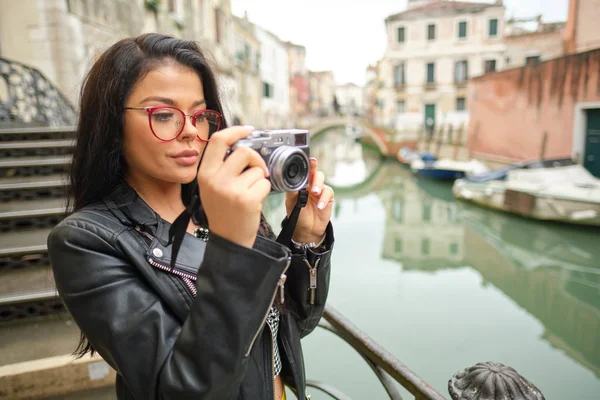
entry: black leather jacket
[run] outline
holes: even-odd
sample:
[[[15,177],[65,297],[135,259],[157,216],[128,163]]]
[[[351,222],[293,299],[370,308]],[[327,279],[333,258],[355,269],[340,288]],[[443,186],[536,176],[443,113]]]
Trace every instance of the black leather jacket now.
[[[192,400],[273,399],[271,331],[264,329],[265,320],[283,273],[287,275],[285,294],[286,311],[282,313],[279,331],[279,346],[283,362],[282,378],[302,399],[306,397],[305,371],[300,339],[314,329],[322,315],[328,292],[333,231],[330,223],[326,235],[327,251],[320,253],[292,254],[288,248],[266,238],[258,237],[253,249],[248,249],[211,233],[207,243],[187,233],[178,255],[175,271],[169,269],[171,246],[166,244],[170,224],[161,219],[130,187],[125,185],[99,203],[72,214],[53,229],[48,239],[48,249],[58,291],[69,312],[95,349],[117,372],[117,396],[119,400],[188,399]]]

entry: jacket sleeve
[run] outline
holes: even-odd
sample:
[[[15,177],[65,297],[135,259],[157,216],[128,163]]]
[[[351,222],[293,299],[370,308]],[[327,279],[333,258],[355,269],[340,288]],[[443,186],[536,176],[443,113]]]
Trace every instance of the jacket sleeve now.
[[[322,316],[328,295],[330,278],[331,258],[334,242],[333,228],[330,221],[326,229],[326,235],[323,249],[319,251],[308,249],[305,253],[294,252],[287,274],[286,286],[292,310],[297,316],[296,320],[302,337],[306,336],[315,329]]]
[[[127,386],[137,399],[190,399],[219,400],[235,398],[246,371],[250,350],[263,325],[264,319],[272,301],[281,275],[289,264],[289,251],[275,242],[261,242],[253,249],[247,249],[215,235],[210,236],[197,279],[198,294],[192,305],[188,318],[182,323],[114,243],[114,234],[95,224],[78,221],[64,221],[53,229],[48,239],[48,247],[58,291],[69,312],[97,351],[124,379]]]

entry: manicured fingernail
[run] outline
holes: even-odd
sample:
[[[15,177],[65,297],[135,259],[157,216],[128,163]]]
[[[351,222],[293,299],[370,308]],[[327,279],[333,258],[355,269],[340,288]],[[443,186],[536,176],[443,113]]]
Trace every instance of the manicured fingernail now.
[[[325,207],[325,203],[322,201],[320,201],[317,206],[317,207],[319,210],[323,210]]]
[[[314,157],[310,157],[309,160],[311,161],[315,161],[316,163],[317,159]]]
[[[265,169],[265,177],[269,177],[270,175],[270,173],[268,169]]]
[[[244,125],[243,128],[249,130],[255,130],[255,128],[251,125]]]
[[[317,194],[319,194],[321,192],[321,188],[318,186],[313,186],[312,191],[312,193]]]

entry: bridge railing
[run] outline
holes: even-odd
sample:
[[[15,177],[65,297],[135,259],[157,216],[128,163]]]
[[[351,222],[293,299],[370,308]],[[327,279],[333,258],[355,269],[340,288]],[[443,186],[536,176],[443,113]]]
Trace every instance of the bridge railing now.
[[[318,326],[330,332],[343,340],[359,353],[376,375],[391,400],[403,400],[396,384],[399,384],[413,396],[415,400],[446,400],[444,396],[438,392],[390,353],[355,326],[340,313],[330,306],[326,306],[323,317]],[[512,368],[493,362],[484,362],[459,371],[448,381],[448,391],[453,400],[470,398],[484,400],[498,400],[502,399],[523,400],[544,400],[544,396],[538,388],[520,375]],[[351,400],[351,398],[332,386],[319,381],[307,380],[307,386],[325,393],[335,400]]]
[[[439,393],[407,367],[398,360],[390,353],[351,323],[348,319],[330,306],[327,305],[319,327],[334,334],[343,340],[359,353],[376,375],[391,400],[403,400],[395,384],[398,383],[414,396],[415,400],[445,400],[446,398]],[[308,380],[306,385],[327,394],[335,400],[351,400],[351,398],[332,386],[319,381]]]

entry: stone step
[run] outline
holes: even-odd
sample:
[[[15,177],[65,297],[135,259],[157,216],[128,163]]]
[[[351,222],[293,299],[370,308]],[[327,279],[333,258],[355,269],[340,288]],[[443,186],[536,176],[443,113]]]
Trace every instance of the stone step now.
[[[48,287],[43,289],[31,290],[9,293],[0,296],[0,323],[11,321],[23,320],[42,317],[53,316],[57,316],[66,312],[58,293],[54,287]]]
[[[27,201],[12,201],[0,203],[0,232],[28,228],[52,227],[64,218],[66,202],[64,198],[53,198]]]
[[[106,387],[88,390],[73,392],[68,394],[64,394],[59,396],[46,397],[40,400],[117,400],[116,395],[116,387],[112,384]]]
[[[50,265],[16,269],[8,269],[0,270],[0,298],[6,298],[16,293],[36,292],[48,290],[55,290],[55,286],[54,277]]]
[[[114,385],[116,373],[104,360],[97,356],[93,358],[88,357],[77,359],[71,355],[66,355],[51,357],[0,367],[0,393],[6,396],[2,398],[17,400],[53,398],[58,399],[66,399],[68,394],[75,392],[100,388]],[[94,397],[99,400],[107,397]],[[90,397],[85,400],[94,398]]]
[[[0,366],[14,364],[72,353],[76,349],[80,331],[68,313],[41,318],[0,323]]]
[[[37,229],[23,230],[11,232],[4,232],[0,233],[0,268],[3,268],[2,260],[11,257],[19,258],[47,253],[47,238],[51,228],[43,228],[41,229]]]
[[[0,142],[0,150],[10,150],[30,148],[42,148],[65,147],[71,148],[75,145],[75,141],[72,139],[65,139],[61,140],[46,140],[24,141],[20,141]]]
[[[69,155],[67,156],[43,156],[21,157],[9,157],[0,159],[0,178],[7,177],[42,175],[48,175],[60,173],[63,174],[67,171],[73,157]]]
[[[60,140],[39,140],[17,141],[0,142],[0,158],[11,157],[42,156],[45,155],[63,155],[72,153],[75,143],[74,139],[64,139]]]
[[[0,142],[17,141],[39,140],[54,139],[52,140],[65,139],[71,139],[75,137],[75,127],[62,127],[58,128],[40,127],[30,127],[28,128],[18,128],[0,129]]]
[[[66,196],[67,178],[64,174],[53,174],[55,175],[37,176],[22,176],[0,178],[0,202],[5,202],[11,200],[28,200],[41,198],[58,197],[62,197]]]

